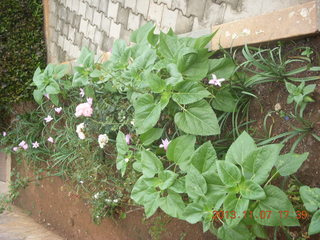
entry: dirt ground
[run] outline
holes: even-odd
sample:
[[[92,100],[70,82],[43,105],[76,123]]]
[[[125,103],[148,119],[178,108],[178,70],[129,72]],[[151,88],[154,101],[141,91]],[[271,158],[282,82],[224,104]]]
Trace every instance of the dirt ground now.
[[[31,184],[26,189],[22,190],[20,195],[15,204],[29,211],[30,215],[38,222],[42,223],[59,234],[66,239],[71,240],[145,240],[153,239],[170,240],[211,240],[216,238],[209,233],[203,234],[201,224],[192,225],[185,222],[169,218],[160,212],[146,222],[143,218],[143,210],[135,211],[127,215],[127,219],[119,220],[106,219],[99,225],[95,225],[91,220],[88,203],[81,199],[76,195],[72,193],[72,188],[59,177],[55,177],[45,179],[35,184]],[[262,84],[255,89],[255,94],[260,98],[253,101],[250,108],[251,118],[256,120],[252,127],[257,130],[257,135],[261,135],[263,131],[263,124],[264,118],[270,111],[274,111],[275,104],[280,103],[282,110],[288,114],[293,111],[293,106],[285,103],[288,95],[283,83],[271,83],[269,84]],[[297,153],[309,152],[309,158],[300,169],[296,176],[301,183],[314,187],[320,187],[320,152],[319,154],[320,143],[308,134],[298,146],[296,150]],[[313,98],[317,101],[314,103],[310,103],[305,111],[305,119],[308,119],[314,123],[313,132],[320,136],[320,86],[318,81],[309,83],[317,83],[317,87]],[[278,114],[272,113],[268,121],[268,125],[273,124],[272,137],[292,129],[290,125],[298,126],[298,123],[292,119],[286,120]],[[291,49],[298,46],[307,46],[312,47],[315,53],[320,53],[320,36],[304,39],[286,44],[285,49]],[[26,167],[20,166],[19,169],[26,175],[32,176],[32,171],[28,171]],[[285,145],[284,151],[288,152],[295,139]],[[292,229],[292,235],[301,234],[301,229]],[[319,65],[319,57],[314,54],[313,63]],[[320,239],[320,235],[316,235],[309,239]],[[281,233],[277,239],[286,239]],[[159,231],[164,228],[160,235],[156,236]],[[303,226],[308,222],[303,222]],[[307,231],[304,227],[302,231]]]

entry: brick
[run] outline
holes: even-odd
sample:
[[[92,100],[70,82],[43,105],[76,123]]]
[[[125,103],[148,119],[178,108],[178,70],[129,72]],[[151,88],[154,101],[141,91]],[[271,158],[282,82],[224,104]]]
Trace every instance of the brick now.
[[[119,3],[123,8],[125,1],[126,0],[111,0],[114,2]]]
[[[153,0],[137,0],[136,9],[137,13],[141,14],[146,18],[147,18],[150,2],[151,1]]]
[[[165,6],[163,12],[161,24],[161,31],[162,29],[165,33],[166,32],[171,28],[175,31],[175,29],[177,21],[178,15],[178,11],[177,9],[173,11],[169,9]]]
[[[74,16],[75,18],[75,13],[71,11],[68,9],[67,12],[67,18],[66,22],[70,24],[74,23],[73,22]]]
[[[125,27],[123,28],[127,28],[129,13],[129,8],[127,8],[119,7],[117,17],[116,22],[121,24]]]
[[[85,2],[81,1],[80,0],[79,13],[78,14],[84,17],[85,17],[87,5]]]
[[[89,50],[95,54],[97,49],[97,45],[90,41],[88,48]]]
[[[66,3],[66,7],[70,9],[72,8],[72,0],[67,0]]]
[[[159,27],[161,23],[161,21],[162,15],[164,7],[164,5],[159,5],[155,3],[151,0],[150,3],[147,20],[153,20]]]
[[[56,42],[58,39],[59,31],[58,33],[54,27],[50,27],[49,30],[50,41],[52,42]]]
[[[144,25],[148,22],[152,22],[153,24],[155,23],[151,21],[147,21],[141,14],[139,27],[143,26]]]
[[[93,41],[95,43],[99,46],[97,47],[101,47],[102,45],[103,40],[103,36],[104,32],[101,31],[96,29]]]
[[[96,29],[94,25],[88,24],[87,30],[86,37],[91,39],[92,40],[93,40],[95,32]]]
[[[129,13],[128,24],[127,29],[130,30],[135,30],[139,28],[140,24],[140,16],[142,15],[137,15],[132,13],[132,12]]]
[[[189,1],[187,7],[186,15],[188,16],[192,15],[198,17],[200,19],[202,19],[203,18],[206,4],[206,0],[199,0],[195,1]]]
[[[120,38],[121,24],[118,24],[113,21],[111,21],[110,30],[109,36],[115,38],[113,39],[118,39]]]
[[[80,27],[79,31],[84,34],[88,33],[87,32],[87,30],[89,22],[83,18],[81,18]]]
[[[69,25],[68,38],[69,40],[73,42],[74,41],[76,29],[71,26],[73,25]]]
[[[121,27],[120,38],[121,39],[122,39],[126,41],[128,44],[130,41],[130,36],[132,32],[133,31],[130,31],[123,27],[122,29]]]
[[[69,53],[72,58],[78,58],[80,55],[81,50],[80,49],[78,46],[72,44],[70,48]]]
[[[73,27],[79,29],[81,20],[81,15],[79,15],[75,14],[72,25]]]
[[[117,15],[119,6],[119,3],[114,3],[111,1],[109,1],[108,11],[107,15],[108,17],[114,19],[112,20],[116,20],[117,19]]]
[[[205,10],[203,21],[204,24],[202,24],[205,28],[209,28],[213,25],[222,24],[223,22],[224,15],[227,4],[225,3],[218,4],[208,1],[206,5]]]
[[[87,47],[88,48],[90,43],[90,39],[86,38],[85,36],[82,40],[82,44],[81,47]]]
[[[223,48],[227,48],[239,46],[246,44],[255,44],[265,42],[273,41],[281,39],[294,38],[301,36],[309,35],[317,33],[319,29],[316,23],[318,19],[316,7],[316,3],[312,1],[292,7],[275,11],[271,13],[231,22],[212,27],[212,31],[219,29],[216,36],[212,39],[212,49],[216,50],[220,43]]]
[[[57,4],[56,1],[52,0],[53,1],[49,1],[49,12],[54,13],[56,13],[57,8]]]
[[[94,9],[90,6],[88,6],[86,10],[85,18],[91,22],[92,24],[93,19]]]
[[[187,9],[187,4],[188,0],[172,0],[172,3],[171,8],[173,9],[177,9],[181,10],[184,15],[186,15]],[[194,1],[197,2],[199,1]]]
[[[175,31],[177,34],[190,32],[192,29],[194,21],[194,17],[187,17],[183,15],[181,11],[178,11],[178,15],[175,28]]]
[[[171,9],[172,1],[173,0],[155,0],[155,2],[157,2],[159,4],[163,4],[167,5],[168,9]]]
[[[69,26],[69,24],[65,23],[64,23],[62,31],[62,33],[65,37],[68,36]]]
[[[93,25],[94,25],[98,27],[100,27],[101,23],[102,16],[103,14],[96,11],[94,11],[93,20]]]
[[[103,14],[107,15],[108,6],[109,0],[101,0],[99,5],[98,7],[98,11],[103,13]]]
[[[103,42],[101,50],[102,48],[102,50],[108,52],[106,51],[111,51],[113,45],[114,39],[115,38],[109,37],[106,35],[104,35]]]
[[[79,32],[76,31],[75,33],[74,42],[75,45],[80,46],[82,45],[83,34]]]
[[[49,26],[56,27],[57,26],[58,18],[55,14],[51,13],[49,13]]]
[[[70,9],[75,12],[78,13],[80,8],[80,5],[81,1],[79,0],[72,0],[72,5]]]
[[[98,9],[99,5],[100,4],[100,0],[95,0],[92,1],[92,6],[97,9]],[[105,0],[101,0],[102,1],[103,1]]]
[[[111,23],[111,20],[108,18],[104,16],[102,16],[101,22],[100,29],[105,32],[109,35]]]
[[[136,1],[138,0],[125,0],[124,3],[124,7],[126,8],[130,8],[134,13],[136,9]]]
[[[58,11],[58,16],[62,19],[66,20],[67,16],[66,10],[65,6],[61,6]]]
[[[64,43],[64,39],[62,35],[59,35],[58,38],[57,45],[61,47],[62,47]]]
[[[58,50],[56,43],[52,42],[51,44],[50,42],[49,49],[49,53],[48,51],[49,58],[49,62],[55,63],[57,62]]]
[[[263,6],[263,1],[247,0],[246,1],[246,3],[240,11],[239,12],[237,8],[233,7],[233,5],[229,4],[226,5],[226,8],[224,13],[223,22],[229,22],[246,18],[258,15],[260,15],[263,13],[262,10],[265,11],[264,8],[267,8],[267,6]],[[272,4],[266,4],[270,7],[271,6],[273,7],[278,5],[277,2],[281,4],[282,1],[274,1],[274,3]],[[273,10],[275,9],[277,8],[273,8]]]

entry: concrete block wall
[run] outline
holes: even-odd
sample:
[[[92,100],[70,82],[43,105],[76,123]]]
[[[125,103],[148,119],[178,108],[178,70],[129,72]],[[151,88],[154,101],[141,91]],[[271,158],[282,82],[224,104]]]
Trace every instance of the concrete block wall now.
[[[74,59],[79,56],[81,48],[85,46],[99,55],[106,51],[110,50],[115,39],[123,38],[129,43],[129,38],[132,31],[137,29],[148,21],[153,21],[156,25],[158,30],[168,31],[171,27],[177,34],[181,34],[200,30],[209,29],[214,25],[258,15],[275,10],[310,1],[311,0],[202,0],[44,0],[44,3],[47,8],[46,15],[47,21],[46,25],[48,54],[48,61],[53,62],[61,62]]]

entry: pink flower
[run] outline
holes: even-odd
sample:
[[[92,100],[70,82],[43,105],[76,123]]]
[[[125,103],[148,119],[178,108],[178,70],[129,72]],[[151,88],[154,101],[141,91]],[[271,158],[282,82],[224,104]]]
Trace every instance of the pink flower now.
[[[39,147],[39,143],[37,141],[33,143],[32,144],[33,149],[34,148],[38,148]]]
[[[47,123],[51,122],[53,119],[49,114],[46,118],[43,119],[47,122],[45,123]]]
[[[7,134],[4,130],[3,133],[4,138]]]
[[[167,151],[168,146],[170,142],[167,138],[164,140],[162,138],[162,144],[159,145],[160,148],[164,148],[165,151]]]
[[[56,109],[55,107],[55,112],[59,114],[62,110],[62,107],[57,107]]]
[[[132,139],[131,134],[126,134],[125,139],[127,144],[130,145]]]
[[[13,151],[16,152],[18,151],[19,147],[13,147]]]
[[[85,95],[84,89],[82,88],[80,88],[80,93],[78,94],[82,97],[86,96]]]
[[[49,94],[44,94],[45,97],[50,100]]]
[[[22,141],[19,143],[19,147],[23,148],[25,150],[29,149],[28,148],[28,144],[24,141]]]
[[[92,105],[93,99],[91,98],[87,98],[87,104],[88,102],[91,106]]]
[[[76,108],[76,111],[75,116],[78,117],[83,116],[87,117],[91,117],[91,116],[93,112],[93,108],[92,110],[91,103],[90,105],[87,101],[87,103],[83,103],[79,104]]]
[[[223,78],[217,79],[217,76],[214,74],[212,74],[212,78],[208,83],[213,85],[221,87],[221,82],[225,81],[225,79]]]
[[[52,137],[49,137],[47,140],[52,143],[54,143],[54,141]]]

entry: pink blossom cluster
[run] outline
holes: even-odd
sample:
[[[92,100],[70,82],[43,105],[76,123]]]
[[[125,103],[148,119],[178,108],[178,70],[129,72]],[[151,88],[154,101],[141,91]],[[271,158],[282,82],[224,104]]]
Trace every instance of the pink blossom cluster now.
[[[76,111],[75,116],[78,117],[82,116],[87,117],[91,117],[92,113],[93,113],[92,104],[92,98],[87,98],[87,102],[79,104],[76,108]]]

